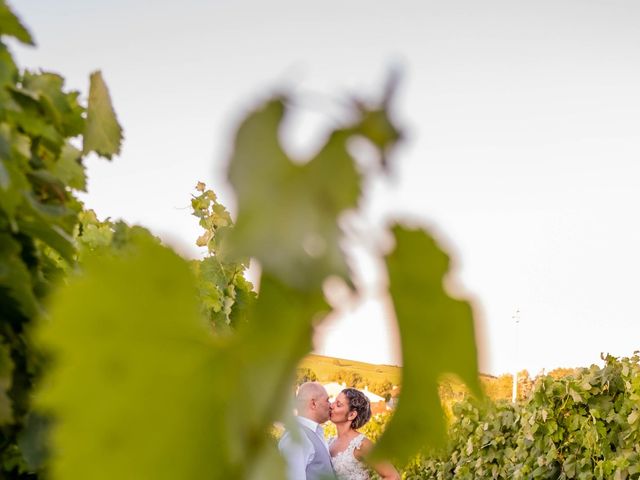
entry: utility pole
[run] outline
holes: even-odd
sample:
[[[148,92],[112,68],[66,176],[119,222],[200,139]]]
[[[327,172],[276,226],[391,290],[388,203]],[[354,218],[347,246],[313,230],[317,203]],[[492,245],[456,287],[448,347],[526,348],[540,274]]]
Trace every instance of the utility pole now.
[[[514,365],[513,378],[512,399],[512,403],[516,404],[517,396],[518,374],[518,330],[520,319],[520,313],[518,308],[512,318],[515,324],[515,331],[514,354]]]

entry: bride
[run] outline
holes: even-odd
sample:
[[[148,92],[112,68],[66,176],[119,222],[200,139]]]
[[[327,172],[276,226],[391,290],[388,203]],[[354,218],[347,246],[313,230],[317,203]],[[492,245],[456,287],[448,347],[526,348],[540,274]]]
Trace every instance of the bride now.
[[[330,419],[336,426],[338,436],[330,439],[329,448],[333,467],[338,480],[369,480],[370,476],[367,466],[363,462],[364,457],[370,452],[373,446],[373,442],[357,430],[365,425],[371,416],[369,400],[362,392],[354,388],[345,388],[337,397],[331,406]],[[400,480],[400,475],[391,464],[385,462],[372,465],[373,469],[384,479]]]

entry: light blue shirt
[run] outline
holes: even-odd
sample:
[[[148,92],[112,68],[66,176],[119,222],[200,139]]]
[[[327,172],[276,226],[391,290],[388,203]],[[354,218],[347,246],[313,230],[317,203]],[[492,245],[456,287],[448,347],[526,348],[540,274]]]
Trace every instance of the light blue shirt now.
[[[303,432],[299,428],[295,435],[288,431],[285,432],[281,438],[278,445],[279,449],[286,461],[287,465],[287,480],[302,480],[306,479],[306,471],[307,467],[314,459],[316,455],[315,447]],[[299,424],[304,426],[315,432],[328,452],[328,446],[324,437],[324,432],[322,426],[316,422],[305,417],[297,416],[296,419]]]

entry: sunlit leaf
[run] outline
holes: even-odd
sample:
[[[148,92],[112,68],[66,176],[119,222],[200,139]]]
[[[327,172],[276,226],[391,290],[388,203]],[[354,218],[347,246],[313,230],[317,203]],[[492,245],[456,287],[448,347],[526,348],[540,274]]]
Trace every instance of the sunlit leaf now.
[[[254,456],[245,478],[249,480],[282,479],[285,478],[285,465],[284,460],[281,455],[276,446],[276,442],[273,438],[269,443]]]
[[[375,453],[378,458],[394,458],[404,462],[413,454],[428,446],[443,446],[445,438],[445,424],[438,394],[438,380],[445,374],[456,374],[478,395],[482,395],[477,373],[477,355],[474,336],[474,324],[471,308],[468,303],[451,297],[444,288],[443,281],[449,270],[449,258],[426,232],[395,227],[396,248],[387,258],[391,294],[401,336],[403,362],[402,383],[402,394],[395,414]]]
[[[186,262],[153,241],[141,237],[118,257],[104,255],[87,260],[85,276],[73,279],[52,298],[50,319],[42,321],[36,335],[37,343],[53,356],[53,366],[42,384],[37,403],[43,411],[55,413],[55,427],[52,433],[53,456],[51,474],[54,479],[85,479],[142,478],[165,479],[188,478],[230,478],[224,467],[227,451],[220,442],[220,431],[226,395],[225,364],[198,312],[193,278]]]
[[[83,137],[83,154],[93,151],[102,156],[109,159],[114,155],[119,154],[122,140],[122,129],[117,120],[111,101],[109,92],[100,72],[94,72],[91,76],[89,98],[87,112],[87,118],[85,130]]]
[[[251,402],[251,409],[243,413],[250,423],[258,424],[262,421],[262,427],[275,419],[272,410],[281,408],[288,394],[286,387],[293,378],[298,361],[310,351],[313,325],[320,321],[329,309],[320,292],[302,293],[269,276],[263,276],[261,283],[261,290],[256,303],[250,314],[248,325],[239,332],[238,348],[242,349],[240,355],[251,368],[246,371],[246,383],[243,387],[248,394],[247,400]],[[264,362],[265,357],[270,361]]]
[[[295,367],[311,348],[312,327],[327,313],[328,307],[320,292],[309,293],[298,291],[269,276],[264,276],[261,281],[261,290],[256,303],[250,311],[248,323],[240,326],[236,340],[232,344],[231,358],[241,367],[237,372],[237,388],[236,401],[230,403],[226,412],[232,425],[230,443],[238,456],[235,460],[243,473],[242,478],[253,471],[252,478],[260,478],[255,466],[266,460],[271,468],[278,470],[279,474],[264,478],[282,478],[281,463],[273,456],[275,444],[268,434],[274,421],[283,417],[291,394],[290,386],[295,374]]]
[[[333,133],[317,156],[304,165],[294,164],[279,144],[279,136],[286,110],[283,100],[270,101],[248,116],[239,127],[229,168],[229,177],[238,197],[238,217],[234,230],[227,240],[231,248],[239,254],[257,258],[265,270],[272,273],[290,284],[305,288],[316,287],[330,274],[347,276],[347,268],[338,244],[340,233],[336,219],[343,210],[355,207],[359,194],[359,176],[355,169],[352,158],[345,147],[352,132],[339,130]]]

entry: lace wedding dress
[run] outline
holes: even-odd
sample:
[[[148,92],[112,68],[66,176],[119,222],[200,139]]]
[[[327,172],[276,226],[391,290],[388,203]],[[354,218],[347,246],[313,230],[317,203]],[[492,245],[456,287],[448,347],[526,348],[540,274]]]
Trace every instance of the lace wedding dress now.
[[[359,448],[365,436],[360,434],[350,442],[346,449],[331,458],[331,461],[338,480],[370,480],[370,476],[368,470],[365,465],[354,456],[354,450]],[[330,444],[337,438],[335,437],[330,440]]]

